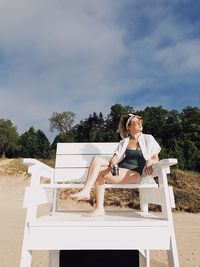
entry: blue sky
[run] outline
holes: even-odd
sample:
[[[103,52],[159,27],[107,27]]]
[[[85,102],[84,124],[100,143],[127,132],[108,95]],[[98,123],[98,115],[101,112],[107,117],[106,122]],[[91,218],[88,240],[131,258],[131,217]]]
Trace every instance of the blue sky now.
[[[133,106],[137,111],[148,106],[156,106],[161,105],[165,108],[181,110],[187,106],[199,106],[200,98],[200,1],[196,0],[166,0],[122,0],[75,0],[71,1],[63,0],[45,0],[41,1],[27,0],[14,1],[10,0],[0,0],[0,118],[11,119],[18,128],[19,133],[23,133],[32,125],[37,129],[42,129],[50,138],[48,118],[55,112],[72,111],[76,114],[76,121],[86,118],[90,113],[103,111],[104,116],[108,114],[112,105],[118,103]]]

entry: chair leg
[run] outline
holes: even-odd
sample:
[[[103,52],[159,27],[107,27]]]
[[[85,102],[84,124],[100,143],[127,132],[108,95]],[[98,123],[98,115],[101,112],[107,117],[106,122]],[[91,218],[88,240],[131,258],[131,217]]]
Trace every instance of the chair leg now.
[[[139,267],[150,267],[150,254],[149,250],[145,250],[141,251],[140,249],[139,254]]]
[[[28,250],[26,250],[24,249],[22,253],[22,255],[20,263],[20,267],[31,267],[32,255],[32,251]]]
[[[54,190],[53,195],[53,201],[52,214],[51,212],[52,215],[55,214],[55,213],[57,209],[57,188],[54,188],[56,189],[52,189]]]
[[[167,252],[168,258],[169,267],[178,267],[180,266],[179,263],[178,253],[177,250],[175,238],[174,239],[173,241],[173,237],[171,237],[170,242],[170,248]]]
[[[140,202],[140,206],[141,212],[148,213],[148,204],[145,200],[145,191],[141,189],[139,189],[139,194]]]
[[[49,252],[49,267],[59,267],[59,255],[60,251],[58,250],[52,250],[50,251]]]

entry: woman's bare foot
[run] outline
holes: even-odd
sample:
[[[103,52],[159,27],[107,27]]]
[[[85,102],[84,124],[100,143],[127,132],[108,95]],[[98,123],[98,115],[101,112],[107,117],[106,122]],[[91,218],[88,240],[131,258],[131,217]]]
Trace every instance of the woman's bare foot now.
[[[95,208],[97,209],[95,209],[91,212],[81,214],[86,217],[90,217],[103,216],[105,215],[105,213],[104,209]]]
[[[74,194],[70,194],[70,198],[74,200],[89,200],[90,198],[90,194],[86,193],[82,191],[79,192]]]

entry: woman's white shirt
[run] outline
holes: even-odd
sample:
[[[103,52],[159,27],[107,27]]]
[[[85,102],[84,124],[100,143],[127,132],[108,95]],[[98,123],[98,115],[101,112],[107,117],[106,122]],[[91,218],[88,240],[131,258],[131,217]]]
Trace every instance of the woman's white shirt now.
[[[138,139],[139,144],[144,158],[146,161],[151,159],[151,158],[154,154],[158,154],[160,152],[161,148],[160,146],[153,136],[149,134],[144,134],[142,132]],[[125,152],[129,142],[130,138],[131,137],[126,137],[119,142],[118,146],[114,152],[119,158],[119,162],[123,160],[125,156]]]

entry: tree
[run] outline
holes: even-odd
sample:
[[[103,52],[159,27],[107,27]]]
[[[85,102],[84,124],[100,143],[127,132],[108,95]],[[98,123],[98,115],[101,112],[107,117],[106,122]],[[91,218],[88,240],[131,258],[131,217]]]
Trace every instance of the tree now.
[[[111,107],[111,111],[109,115],[108,114],[107,125],[110,123],[110,125],[109,125],[112,129],[116,129],[116,131],[121,117],[123,115],[129,115],[127,114],[132,113],[136,114],[135,113],[134,109],[130,106],[123,106],[120,104],[116,104],[112,106]]]
[[[30,127],[28,131],[21,135],[19,139],[19,142],[21,146],[20,155],[22,157],[44,158],[48,158],[49,157],[49,153],[50,145],[49,141],[43,132],[40,130],[35,131],[34,127]]]
[[[101,114],[100,112],[98,116],[94,111],[93,115],[89,115],[89,117],[83,121],[79,122],[81,123],[76,126],[75,140],[79,142],[99,142],[103,141],[105,129],[104,126],[104,120],[102,112]]]
[[[28,131],[27,131],[23,134],[20,136],[19,141],[21,147],[20,154],[21,157],[29,157],[33,158],[36,157],[37,151],[37,135],[35,130],[34,127],[30,127]]]
[[[117,132],[118,125],[121,117],[123,115],[129,115],[127,114],[132,113],[136,114],[134,110],[131,106],[123,106],[120,104],[116,104],[112,106],[111,107],[111,111],[109,115],[108,115],[105,123],[106,125],[106,130],[104,135],[105,137],[105,141],[112,142],[119,141],[120,138],[118,133]]]
[[[55,155],[56,151],[57,143],[61,143],[66,142],[68,143],[73,142],[75,141],[75,137],[76,131],[75,133],[75,128],[74,126],[71,130],[66,133],[60,133],[55,137],[53,142],[51,146],[51,154],[54,155]]]
[[[182,127],[181,138],[183,144],[184,152],[183,158],[184,157],[186,161],[186,163],[184,167],[185,169],[194,170],[200,171],[200,110],[198,107],[194,107],[188,106],[181,112],[181,123]]]
[[[66,111],[61,113],[53,112],[53,113],[52,117],[49,119],[50,125],[50,129],[53,133],[54,130],[56,130],[60,133],[65,133],[69,131],[72,127],[73,123],[74,123],[75,113],[68,111]]]
[[[18,138],[17,127],[12,124],[11,120],[0,119],[0,156],[5,156],[5,155],[8,150],[12,155],[12,151],[18,149]]]
[[[36,154],[38,158],[49,158],[50,152],[50,143],[48,139],[44,133],[43,131],[39,130],[36,131],[37,141],[37,152]]]
[[[157,106],[159,107],[147,107],[142,111],[140,113],[144,121],[144,132],[152,134],[155,138],[162,138],[162,135],[163,129],[166,125],[166,120],[168,117],[168,111],[162,108],[162,106]]]

